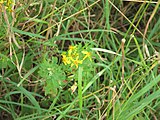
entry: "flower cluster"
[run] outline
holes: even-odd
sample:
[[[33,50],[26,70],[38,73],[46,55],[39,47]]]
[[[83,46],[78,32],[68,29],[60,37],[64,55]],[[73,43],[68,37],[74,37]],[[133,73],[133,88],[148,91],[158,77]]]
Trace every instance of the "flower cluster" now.
[[[71,65],[69,66],[74,67],[75,65],[76,69],[77,69],[79,65],[83,63],[86,59],[89,59],[91,62],[91,52],[87,51],[88,50],[83,50],[82,47],[77,46],[79,45],[72,46],[73,45],[69,46],[69,50],[66,52],[62,53],[62,60],[65,65]]]
[[[0,6],[2,10],[2,6],[4,6],[6,10],[10,11],[11,13],[12,11],[13,1],[11,0],[0,0]]]

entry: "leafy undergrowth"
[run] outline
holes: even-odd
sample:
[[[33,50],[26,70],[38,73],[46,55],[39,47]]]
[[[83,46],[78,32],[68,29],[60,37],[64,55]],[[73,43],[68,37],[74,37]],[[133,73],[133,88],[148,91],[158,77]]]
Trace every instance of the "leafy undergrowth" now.
[[[1,0],[0,3],[0,119],[5,120],[55,120],[86,120],[158,120],[160,117],[160,70],[159,66],[160,62],[160,9],[160,0],[156,1],[145,1],[117,0],[113,1],[107,0],[91,0],[87,1],[83,0],[58,1],[44,0],[40,1],[36,0],[21,0],[17,1],[7,0]]]

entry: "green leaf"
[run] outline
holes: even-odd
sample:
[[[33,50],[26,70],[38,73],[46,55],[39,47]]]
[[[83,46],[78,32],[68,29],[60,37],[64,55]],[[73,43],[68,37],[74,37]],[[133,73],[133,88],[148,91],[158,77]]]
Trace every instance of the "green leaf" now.
[[[45,37],[38,34],[35,34],[33,33],[20,30],[13,27],[12,29],[13,31],[23,35],[26,35],[31,37],[42,38],[44,39]]]
[[[52,57],[52,59],[50,60],[46,58],[47,59],[43,59],[45,60],[41,63],[39,72],[38,72],[40,76],[44,79],[45,79],[45,95],[51,95],[55,97],[57,93],[57,90],[64,86],[66,84],[63,82],[66,78],[65,72],[63,71],[61,66],[57,64],[57,60],[58,61],[56,57]]]

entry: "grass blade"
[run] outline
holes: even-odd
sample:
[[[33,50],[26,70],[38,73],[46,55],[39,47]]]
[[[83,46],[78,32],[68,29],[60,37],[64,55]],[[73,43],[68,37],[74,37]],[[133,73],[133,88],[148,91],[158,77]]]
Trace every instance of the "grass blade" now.
[[[82,113],[82,108],[83,104],[82,95],[82,76],[83,68],[81,67],[79,67],[78,72],[78,94],[79,102],[80,112],[80,116]]]

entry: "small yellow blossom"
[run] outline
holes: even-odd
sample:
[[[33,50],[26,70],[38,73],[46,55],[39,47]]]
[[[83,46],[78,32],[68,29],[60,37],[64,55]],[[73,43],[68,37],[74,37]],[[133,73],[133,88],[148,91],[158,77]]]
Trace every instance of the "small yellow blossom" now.
[[[3,4],[4,2],[4,0],[0,0],[0,4]]]
[[[68,56],[72,57],[76,52],[77,48],[76,47],[78,46],[74,46],[70,45],[69,48],[68,52]]]
[[[75,50],[77,46],[74,46],[70,45],[69,48],[69,50],[73,51],[74,50]]]
[[[68,57],[72,60],[76,58],[77,57],[79,57],[79,54],[75,52],[75,53],[68,54]]]
[[[88,57],[90,60],[91,62],[91,53],[87,51],[82,51],[83,55],[84,53],[85,55],[83,59],[84,60]]]
[[[78,55],[74,61],[73,59],[73,63],[71,65],[72,68],[75,64],[76,67],[77,69],[79,64],[82,64],[83,61],[81,60],[79,60],[79,56]]]
[[[91,62],[92,61],[91,56],[91,52],[89,52],[85,50],[80,52],[77,47],[77,45],[75,46],[71,46],[73,45],[69,46],[69,47],[68,51],[62,54],[62,60],[65,65],[70,65],[71,67],[76,66],[77,69],[80,63],[81,64],[82,64],[84,60],[88,58]]]
[[[10,12],[14,11],[12,10],[13,2],[12,0],[0,0],[0,12],[2,8],[2,3],[4,6],[5,10],[8,10]]]
[[[72,63],[71,62],[69,58],[64,54],[62,54],[62,60],[65,65]]]

